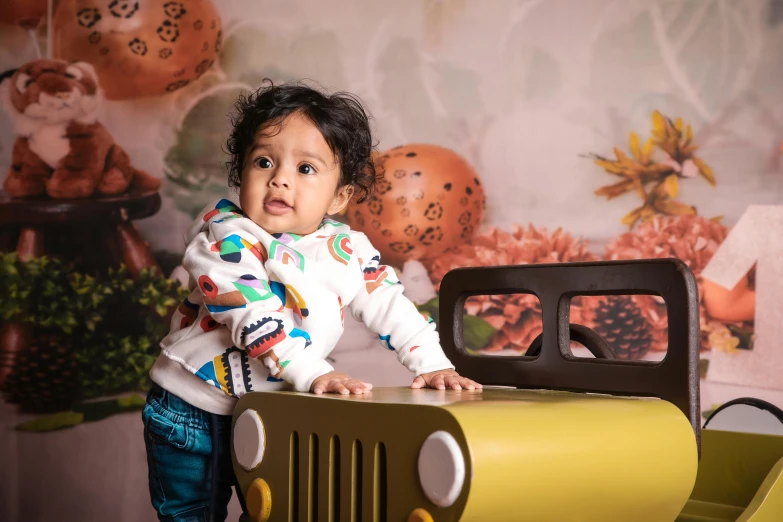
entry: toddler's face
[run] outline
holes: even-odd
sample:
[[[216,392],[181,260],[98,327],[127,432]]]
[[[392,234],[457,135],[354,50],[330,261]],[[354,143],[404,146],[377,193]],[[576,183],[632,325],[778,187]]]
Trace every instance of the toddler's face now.
[[[304,235],[315,232],[325,215],[338,213],[350,200],[350,191],[348,186],[337,188],[341,175],[340,165],[320,132],[310,120],[296,112],[287,117],[280,126],[262,130],[257,133],[255,141],[246,157],[242,172],[240,192],[240,202],[243,212],[258,225],[270,233],[292,233]]]

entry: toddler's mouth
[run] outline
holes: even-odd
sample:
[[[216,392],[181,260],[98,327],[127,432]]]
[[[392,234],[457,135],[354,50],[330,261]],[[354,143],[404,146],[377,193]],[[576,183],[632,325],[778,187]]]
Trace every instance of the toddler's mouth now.
[[[282,199],[273,198],[264,202],[264,207],[267,212],[271,214],[278,215],[284,214],[292,209],[292,207]]]

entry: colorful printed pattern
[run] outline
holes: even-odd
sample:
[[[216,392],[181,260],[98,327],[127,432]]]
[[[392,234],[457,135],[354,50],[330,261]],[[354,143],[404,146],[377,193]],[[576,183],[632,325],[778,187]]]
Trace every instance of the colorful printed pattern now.
[[[281,320],[270,317],[266,317],[251,325],[244,327],[241,337],[246,347],[249,357],[256,358],[262,356],[276,345],[285,340],[287,336]]]
[[[230,213],[231,215],[219,220],[214,221],[214,223],[219,223],[229,219],[239,218],[244,216],[240,208],[238,207],[231,201],[226,199],[221,199],[216,205],[213,210],[204,215],[203,219],[205,223],[215,216],[222,213]]]
[[[192,325],[198,315],[199,310],[199,306],[191,302],[186,298],[185,298],[179,306],[177,310],[182,316],[180,323],[180,329],[183,329]]]
[[[379,338],[382,342],[386,348],[392,351],[395,351],[395,349],[392,345],[390,341],[390,335],[388,334],[386,335],[379,335]]]
[[[288,338],[294,339],[301,338],[305,340],[305,348],[309,347],[312,343],[310,336],[307,332],[296,328],[291,329],[290,335],[286,334],[282,320],[267,317],[244,329],[241,338],[245,343],[248,357],[260,359],[269,370],[271,375],[275,379],[267,379],[273,381],[279,381],[279,376],[290,361],[280,362],[273,348]]]
[[[232,234],[224,239],[215,243],[211,247],[212,251],[218,252],[221,259],[226,262],[237,263],[241,261],[242,250],[245,249],[251,253],[261,262],[265,262],[265,250],[263,246],[260,242],[253,245],[238,235]]]
[[[253,391],[250,376],[250,368],[247,354],[233,345],[222,354],[217,356],[211,361],[203,365],[196,373],[198,377],[220,389],[230,396],[239,398],[248,392]]]
[[[271,350],[265,354],[262,359],[265,365],[269,369],[270,374],[273,378],[277,378],[281,375],[284,368],[290,361],[285,361],[281,364],[278,358],[274,351],[275,350]]]
[[[305,348],[309,347],[312,344],[310,335],[305,331],[297,328],[293,328],[290,334],[290,338],[305,338]]]
[[[397,284],[389,278],[388,266],[380,265],[380,256],[374,256],[367,264],[367,266],[363,269],[366,291],[370,294],[383,284]]]
[[[275,295],[272,291],[269,285],[265,280],[261,280],[250,274],[245,274],[236,281],[232,283],[248,302],[254,302],[271,298]]]
[[[271,235],[282,243],[288,245],[292,244],[302,238],[302,236],[296,234],[290,233],[276,233]]]
[[[327,226],[339,227],[343,226],[343,224],[337,221],[327,218],[325,218],[321,223],[318,228],[317,230],[321,230]]]
[[[339,234],[330,237],[327,244],[330,253],[335,260],[347,266],[351,259],[353,252],[353,248],[350,242],[350,237],[346,234]]]
[[[280,376],[285,368],[291,362],[290,360],[280,361],[274,351],[275,350],[270,350],[261,357],[263,361],[270,373],[270,378],[266,379],[274,382],[280,380]],[[305,348],[311,345],[310,336],[305,332],[296,328],[293,328],[290,334],[290,338],[305,338]]]
[[[284,264],[292,264],[304,272],[305,266],[305,259],[302,254],[290,247],[276,240],[273,240],[270,245],[269,252],[269,257]]]
[[[304,300],[298,292],[290,285],[286,285],[276,281],[271,281],[270,284],[271,291],[278,297],[285,307],[292,310],[296,319],[298,324],[300,325],[304,318],[309,315],[309,311]]]
[[[201,275],[198,280],[199,287],[204,295],[204,302],[207,308],[210,313],[216,313],[223,312],[235,309],[245,308],[248,303],[269,299],[274,295],[266,281],[260,280],[250,274],[245,274],[232,283],[237,290],[221,294],[219,294],[217,287],[208,275]]]
[[[224,294],[219,294],[217,286],[207,275],[201,275],[198,280],[198,284],[204,296],[204,302],[207,308],[210,313],[217,313],[239,308],[244,308],[246,305],[246,300],[242,293],[238,291],[229,292]]]
[[[206,333],[214,330],[218,328],[221,324],[216,321],[209,315],[205,315],[200,322],[200,326],[203,332]]]

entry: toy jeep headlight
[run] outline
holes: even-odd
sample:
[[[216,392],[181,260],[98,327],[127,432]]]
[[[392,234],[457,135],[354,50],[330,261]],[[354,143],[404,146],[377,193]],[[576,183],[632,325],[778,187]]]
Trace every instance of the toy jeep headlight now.
[[[449,507],[455,502],[464,485],[466,470],[465,458],[458,442],[451,434],[445,431],[437,431],[430,435],[424,442],[419,452],[418,459],[418,478],[423,492],[432,503],[440,507]]]
[[[256,410],[251,409],[247,409],[239,416],[234,424],[233,435],[233,445],[236,449],[236,459],[239,465],[246,471],[251,471],[257,467],[262,461],[266,447],[266,437],[263,423],[260,416]]]

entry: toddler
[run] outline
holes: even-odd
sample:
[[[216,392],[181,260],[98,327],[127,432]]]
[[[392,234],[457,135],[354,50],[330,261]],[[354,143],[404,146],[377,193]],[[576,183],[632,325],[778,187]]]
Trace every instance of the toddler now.
[[[360,103],[352,95],[341,93],[327,95],[300,84],[269,85],[239,100],[229,141],[229,185],[238,188],[238,201],[223,199],[204,208],[187,232],[183,265],[189,274],[191,292],[173,315],[170,334],[161,342],[161,354],[149,373],[154,383],[143,412],[151,499],[161,521],[224,520],[235,481],[230,458],[231,414],[238,398],[251,391],[290,389],[301,392],[352,394],[370,393],[372,385],[335,371],[326,359],[343,333],[345,308],[368,327],[414,376],[411,388],[481,389],[481,385],[458,375],[443,352],[435,328],[403,294],[403,288],[392,269],[381,264],[380,256],[365,235],[326,217],[340,212],[355,195],[360,203],[370,194],[377,177],[371,158],[373,147],[368,119]]]

